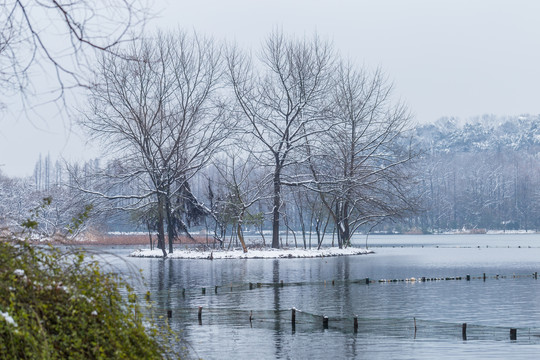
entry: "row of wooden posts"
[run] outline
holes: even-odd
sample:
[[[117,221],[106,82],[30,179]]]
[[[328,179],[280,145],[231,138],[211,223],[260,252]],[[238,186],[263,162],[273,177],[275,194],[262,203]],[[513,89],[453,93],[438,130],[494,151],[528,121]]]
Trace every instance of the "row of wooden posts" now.
[[[295,331],[296,323],[296,309],[292,307],[291,312],[291,319],[292,331]],[[353,330],[356,334],[358,331],[358,316],[355,315],[353,319]],[[329,325],[329,319],[327,316],[323,316],[323,329],[328,329]]]
[[[202,312],[203,308],[204,307],[200,306],[198,308],[198,319],[199,325],[202,325]],[[167,316],[169,319],[172,318],[172,310],[167,310]],[[252,313],[250,313],[250,324],[252,320]]]
[[[430,281],[453,280],[463,280],[462,277],[430,278],[423,277],[417,279],[413,278],[405,279],[398,279],[388,280],[384,279],[380,280],[370,280],[369,278],[353,281],[356,283],[361,283],[368,284],[378,282],[413,282],[417,281],[422,282]],[[291,311],[291,322],[292,330],[295,331],[296,323],[296,310],[294,307]],[[510,340],[514,341],[517,340],[517,329],[511,327],[510,332]],[[462,337],[465,342],[467,339],[467,323],[462,323]],[[358,317],[354,315],[353,322],[353,331],[358,333]],[[198,319],[199,325],[202,325],[202,313],[203,307],[199,305],[198,312]],[[323,316],[322,321],[323,319],[322,325],[324,329],[328,329],[329,319],[327,316]],[[255,287],[260,288],[264,285],[260,283],[255,284],[250,282],[249,287],[250,291]],[[488,278],[485,273],[480,277],[472,277],[472,279],[483,279],[484,282]],[[416,319],[414,317],[414,334],[416,338],[416,331],[417,333]],[[167,317],[172,319],[172,310],[167,310]],[[494,279],[506,278],[506,276],[495,275]],[[249,319],[251,325],[253,320],[252,312],[250,312]],[[471,281],[471,277],[468,273],[465,278],[466,281]],[[285,285],[282,279],[278,284],[281,288]],[[534,279],[538,279],[538,273],[536,272],[532,275]],[[219,286],[215,286],[214,291],[217,295]],[[186,289],[182,288],[182,296],[185,296]],[[202,288],[202,294],[206,295],[206,288]],[[332,286],[336,285],[334,280],[331,281]],[[233,287],[230,285],[231,292]],[[323,282],[326,286],[326,281]],[[149,299],[149,294],[146,295]],[[274,286],[277,284],[270,284]]]
[[[417,282],[440,281],[461,280],[465,279],[462,277],[450,277],[432,278],[423,277],[419,278],[395,279],[384,279],[374,280],[367,278],[356,280],[349,280],[349,282],[361,284],[384,283],[407,282]],[[250,290],[257,288],[261,288],[263,285],[268,286],[275,286],[284,287],[285,285],[282,279],[279,283],[266,284],[249,282],[248,285]],[[489,278],[484,272],[482,276],[472,277],[468,274],[466,275],[465,280],[470,281],[473,279],[483,279],[484,282]],[[508,276],[495,275],[491,278],[497,279],[509,277]],[[217,285],[213,288],[216,295],[220,286]],[[538,272],[532,274],[533,279],[538,279]],[[206,295],[206,288],[202,287],[202,294]],[[186,290],[184,287],[182,290],[182,296],[185,296]],[[331,285],[335,287],[335,280],[331,280]],[[231,283],[230,290],[232,291],[233,287]],[[324,283],[325,287],[327,283],[325,279]],[[515,278],[516,274],[511,276]],[[521,275],[517,275],[517,277],[521,277]],[[532,275],[525,275],[528,277]]]
[[[293,333],[296,329],[296,309],[292,307],[291,312],[291,325]],[[517,341],[517,328],[510,328],[510,341]],[[467,342],[467,323],[462,323],[462,339]],[[322,316],[322,323],[323,329],[328,329],[329,325],[329,320],[328,316]],[[356,314],[353,318],[353,332],[356,333],[358,332],[358,317]],[[202,313],[203,307],[199,305],[198,310],[198,321],[199,325],[202,325]],[[417,329],[416,318],[414,318],[414,337],[416,338]],[[252,326],[253,316],[252,310],[250,311],[249,318],[250,325]],[[167,318],[172,318],[172,310],[167,310]]]
[[[515,328],[511,328],[510,331],[510,340],[512,341],[516,341],[517,339],[517,329]],[[467,323],[463,323],[462,326],[462,339],[465,341],[467,341]],[[416,333],[416,329],[415,327],[415,331]]]

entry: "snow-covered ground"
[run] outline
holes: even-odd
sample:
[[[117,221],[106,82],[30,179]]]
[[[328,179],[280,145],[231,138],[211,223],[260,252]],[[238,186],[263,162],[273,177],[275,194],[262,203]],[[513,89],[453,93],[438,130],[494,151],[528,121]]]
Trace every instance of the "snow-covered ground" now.
[[[351,248],[341,249],[334,247],[330,248],[324,248],[320,250],[313,249],[311,250],[295,248],[285,249],[273,249],[269,248],[263,249],[250,249],[246,254],[240,249],[228,251],[223,250],[201,251],[193,250],[175,249],[173,253],[168,255],[169,258],[182,259],[246,259],[250,258],[255,259],[294,258],[311,258],[336,256],[359,255],[373,253],[373,251],[362,248]],[[131,257],[163,257],[162,251],[158,249],[154,250],[146,249],[138,249],[130,254]]]
[[[488,230],[487,233],[489,235],[495,235],[514,234],[535,234],[538,232],[534,230]]]

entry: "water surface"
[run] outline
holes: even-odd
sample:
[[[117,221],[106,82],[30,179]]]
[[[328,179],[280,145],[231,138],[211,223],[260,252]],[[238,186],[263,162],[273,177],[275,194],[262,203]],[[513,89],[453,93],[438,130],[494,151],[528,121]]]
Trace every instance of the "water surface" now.
[[[315,359],[340,358],[393,359],[476,358],[505,359],[510,357],[535,358],[540,351],[540,283],[532,275],[540,270],[540,235],[449,235],[427,236],[373,236],[368,237],[368,245],[376,254],[358,256],[308,259],[188,260],[172,260],[129,258],[128,262],[112,260],[119,271],[129,274],[129,264],[141,269],[148,285],[137,285],[140,292],[150,291],[155,302],[155,311],[164,315],[171,309],[173,317],[168,320],[172,328],[178,331],[192,348],[192,356],[207,359],[233,358],[238,359]],[[463,280],[378,282],[383,279],[462,277]],[[108,249],[124,258],[131,249],[124,248]],[[518,341],[509,341],[510,327],[518,330]],[[294,329],[291,322],[292,308],[298,309]],[[357,237],[353,243],[365,247],[365,237]],[[462,323],[467,323],[467,341],[462,338]],[[198,306],[203,306],[201,324],[197,316]],[[354,333],[353,320],[358,317],[358,331]],[[323,316],[328,316],[328,328],[323,328]],[[365,278],[378,281],[366,286]],[[464,280],[468,273],[472,281]]]

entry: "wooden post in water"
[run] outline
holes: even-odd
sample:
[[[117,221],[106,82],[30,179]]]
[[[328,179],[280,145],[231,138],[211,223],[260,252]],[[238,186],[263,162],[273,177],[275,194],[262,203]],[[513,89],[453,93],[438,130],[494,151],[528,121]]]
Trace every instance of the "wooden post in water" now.
[[[182,296],[185,297],[185,288],[183,288],[182,291]]]
[[[284,283],[282,279],[280,282],[280,286],[283,287],[284,285]]]
[[[367,285],[369,285],[370,281],[370,279],[368,278],[365,279]]]
[[[332,280],[332,286],[336,285],[335,284],[335,280]]]
[[[252,315],[252,311],[250,311],[249,319],[250,323],[250,327],[252,327],[252,318],[253,320]]]
[[[294,333],[295,329],[296,314],[296,309],[294,308],[292,308],[291,313],[291,320],[292,330]]]
[[[517,339],[517,329],[513,328],[511,328],[510,331],[510,340],[512,341],[516,341]]]
[[[354,333],[356,333],[358,332],[358,316],[356,315],[355,314],[354,319],[353,325]]]
[[[537,279],[538,278],[538,274],[536,271],[534,274],[534,278]]]
[[[468,324],[464,323],[462,325],[462,338],[465,342],[467,339],[467,333],[466,335],[467,329],[467,325]]]
[[[416,319],[414,316],[414,339],[416,339],[417,329]]]
[[[329,320],[327,316],[323,316],[323,327],[324,329],[328,329],[328,322]]]
[[[219,293],[218,292],[218,286],[215,286],[215,294]]]
[[[202,293],[203,295],[206,294],[206,288],[202,288]]]
[[[487,274],[483,273],[483,280],[485,283],[486,279],[486,275]]]
[[[199,325],[202,325],[202,311],[203,307],[201,306],[199,306],[198,309],[198,319]]]
[[[168,318],[172,318],[172,310],[167,310],[167,316]]]
[[[471,278],[469,274],[466,275],[466,280],[469,281],[470,281]]]
[[[253,289],[253,285],[250,281],[249,285],[249,289],[252,290]]]

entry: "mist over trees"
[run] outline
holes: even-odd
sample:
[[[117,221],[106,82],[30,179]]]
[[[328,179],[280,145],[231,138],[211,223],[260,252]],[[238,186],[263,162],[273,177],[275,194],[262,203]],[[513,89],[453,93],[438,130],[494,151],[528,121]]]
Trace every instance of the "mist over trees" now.
[[[17,225],[26,218],[25,209],[38,209],[44,198],[53,198],[53,210],[41,210],[43,234],[70,231],[63,224],[85,210],[84,204],[93,204],[90,227],[106,231],[120,228],[114,217],[133,222],[127,228],[158,233],[158,246],[166,256],[166,240],[171,250],[180,233],[203,230],[216,246],[227,247],[237,240],[247,252],[244,232],[258,236],[264,245],[319,247],[326,241],[341,247],[350,246],[354,232],[421,230],[428,233],[464,229],[536,230],[539,225],[539,181],[540,118],[536,116],[503,117],[485,116],[464,121],[445,117],[432,124],[414,125],[406,105],[394,100],[393,87],[381,70],[360,67],[339,57],[330,44],[317,37],[293,38],[276,31],[268,36],[259,52],[249,53],[231,45],[227,46],[193,32],[175,31],[143,39],[101,56],[86,108],[81,109],[81,121],[94,139],[101,142],[108,153],[107,159],[69,165],[45,155],[37,161],[32,179],[0,178],[0,220],[4,228]]]
[[[425,211],[419,217],[411,218],[408,224],[429,231],[443,231],[453,229],[465,229],[538,230],[540,223],[539,189],[540,183],[540,117],[528,115],[513,117],[499,117],[486,115],[463,123],[451,118],[443,118],[432,124],[416,127],[416,136],[424,151],[421,162],[420,185],[418,189],[423,195]]]
[[[426,232],[436,232],[460,230],[538,230],[540,211],[538,204],[540,184],[540,116],[514,117],[485,116],[464,122],[448,118],[415,127],[413,137],[421,154],[413,161],[399,164],[401,176],[407,176],[403,191],[421,210],[416,214],[407,213],[390,221],[367,210],[358,216],[374,214],[375,220],[353,227],[357,231],[377,230],[405,232],[416,229]],[[116,201],[77,191],[77,187],[94,188],[110,195],[133,195],[145,188],[143,182],[131,181],[121,184],[113,175],[124,173],[123,164],[117,160],[90,161],[83,164],[67,164],[51,159],[48,155],[38,158],[33,176],[28,178],[11,178],[0,174],[0,227],[15,229],[30,216],[28,209],[40,209],[43,198],[52,197],[51,207],[39,214],[41,226],[35,231],[43,236],[69,233],[67,226],[74,217],[85,210],[84,204],[94,204],[89,221],[83,228],[104,231],[146,230],[148,226],[155,232],[156,213],[134,210],[132,201],[119,196]],[[208,211],[199,222],[189,224],[192,231],[205,230],[216,245],[227,247],[246,231],[266,242],[265,231],[272,230],[271,213],[273,201],[270,172],[261,165],[250,152],[227,147],[188,180],[192,197]],[[340,146],[324,141],[326,156],[313,156],[313,162],[289,168],[293,176],[303,174],[306,186],[285,186],[282,196],[281,218],[284,227],[280,233],[280,243],[305,247],[318,246],[338,240],[338,230],[332,214],[336,202],[341,200],[339,183],[310,178],[310,166],[329,167],[329,174],[342,175],[334,169],[341,163],[333,161],[334,150]],[[401,156],[408,157],[407,153],[398,151]],[[388,206],[399,206],[390,201]],[[393,171],[387,175],[392,180]]]

